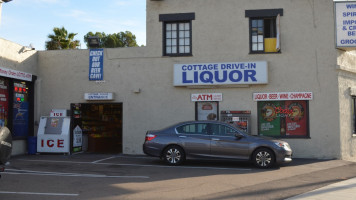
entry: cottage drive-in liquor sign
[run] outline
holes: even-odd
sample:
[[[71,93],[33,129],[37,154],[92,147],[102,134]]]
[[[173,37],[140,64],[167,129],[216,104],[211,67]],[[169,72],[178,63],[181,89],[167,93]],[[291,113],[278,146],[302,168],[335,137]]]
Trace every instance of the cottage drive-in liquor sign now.
[[[268,69],[266,61],[253,61],[249,62],[241,62],[219,63],[205,63],[183,64],[174,64],[174,86],[182,86],[205,85],[230,85],[253,84],[268,84]]]

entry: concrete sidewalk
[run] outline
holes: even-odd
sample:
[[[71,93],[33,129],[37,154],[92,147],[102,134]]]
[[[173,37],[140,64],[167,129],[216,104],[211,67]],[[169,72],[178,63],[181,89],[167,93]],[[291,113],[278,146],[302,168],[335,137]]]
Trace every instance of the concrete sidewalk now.
[[[332,184],[310,192],[292,197],[293,198],[289,198],[286,200],[324,200],[328,199],[337,200],[354,200],[356,197],[355,198],[356,192],[356,178],[354,178],[347,180]]]

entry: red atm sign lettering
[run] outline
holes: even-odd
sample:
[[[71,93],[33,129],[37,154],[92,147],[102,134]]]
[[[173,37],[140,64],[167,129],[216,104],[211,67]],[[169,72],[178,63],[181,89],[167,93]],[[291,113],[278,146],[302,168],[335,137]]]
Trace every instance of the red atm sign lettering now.
[[[192,94],[191,97],[191,101],[222,101],[222,93],[203,93],[199,94]]]

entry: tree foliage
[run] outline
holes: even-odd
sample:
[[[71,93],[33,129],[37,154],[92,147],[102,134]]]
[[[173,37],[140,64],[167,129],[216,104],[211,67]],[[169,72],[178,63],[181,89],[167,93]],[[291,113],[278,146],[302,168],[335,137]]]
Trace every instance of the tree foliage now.
[[[84,37],[84,41],[86,44],[89,49],[88,38],[92,36],[96,36],[99,37],[100,41],[99,48],[107,48],[126,47],[137,47],[138,45],[136,41],[136,36],[129,31],[125,31],[125,32],[114,33],[112,34],[108,34],[97,32],[95,34],[92,32],[88,32]]]
[[[80,41],[78,40],[74,40],[74,37],[78,34],[76,33],[68,33],[68,32],[64,27],[60,28],[57,27],[53,28],[53,30],[54,34],[50,34],[48,35],[49,41],[46,41],[45,46],[46,50],[52,50],[71,49],[77,49],[80,45]]]

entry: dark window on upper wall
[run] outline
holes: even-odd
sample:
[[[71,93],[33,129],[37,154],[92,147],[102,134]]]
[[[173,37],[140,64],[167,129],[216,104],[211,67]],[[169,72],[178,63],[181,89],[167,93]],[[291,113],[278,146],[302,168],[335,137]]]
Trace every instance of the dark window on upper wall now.
[[[356,134],[356,96],[352,96],[352,111],[351,109],[352,113],[352,117],[353,127],[352,127],[353,129],[352,134]]]
[[[192,25],[191,21],[195,19],[195,13],[182,13],[180,14],[161,14],[158,19],[163,22],[163,56],[192,56]]]
[[[249,39],[250,43],[250,53],[280,53],[281,49],[280,48],[280,25],[279,27],[280,16],[283,16],[283,9],[266,9],[262,10],[245,10],[245,17],[249,17],[249,23],[250,37]]]

